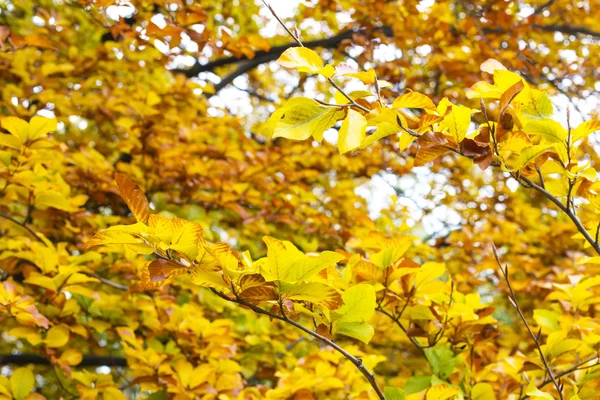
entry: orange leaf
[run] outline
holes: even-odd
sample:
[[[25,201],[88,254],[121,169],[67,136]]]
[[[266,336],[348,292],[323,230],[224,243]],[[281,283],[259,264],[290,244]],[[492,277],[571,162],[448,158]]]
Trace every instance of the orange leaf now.
[[[121,195],[138,222],[147,223],[149,216],[149,203],[145,195],[139,187],[124,175],[116,173],[115,176],[119,189]]]
[[[433,161],[447,152],[449,151],[446,147],[438,146],[434,146],[430,147],[420,147],[416,155],[414,162],[414,167],[425,165],[430,162]]]
[[[507,89],[501,96],[499,104],[500,115],[502,115],[513,99],[524,89],[524,85],[522,80],[519,81]]]

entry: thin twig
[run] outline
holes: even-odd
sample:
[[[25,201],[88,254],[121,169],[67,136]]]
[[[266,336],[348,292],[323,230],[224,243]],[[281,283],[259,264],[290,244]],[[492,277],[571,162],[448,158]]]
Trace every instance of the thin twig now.
[[[286,31],[296,42],[300,47],[305,47],[299,37],[290,30],[275,12],[273,8],[265,1],[267,0],[262,0],[263,3],[279,23]],[[332,78],[326,78],[329,83],[350,102],[351,105],[357,108],[366,113],[370,113],[369,109],[359,104],[353,99],[342,89],[335,83]]]
[[[45,244],[44,240],[31,228],[24,222],[21,222],[10,216],[2,212],[0,212],[0,217],[10,221],[20,226],[29,232],[34,238],[40,242]]]
[[[585,228],[577,216],[572,212],[571,208],[567,207],[554,196],[545,189],[536,184],[524,176],[519,176],[520,180],[542,194],[551,201],[565,213],[572,221],[575,225],[579,231],[599,255],[600,253],[600,246]]]
[[[496,248],[492,243],[492,248],[495,259],[505,279],[510,293],[509,298],[513,306],[517,311],[521,319],[534,342],[540,358],[549,377],[558,392],[560,400],[563,400],[562,389],[560,384],[555,377],[541,347],[539,339],[540,337],[541,329],[536,335],[532,330],[519,305],[516,296],[509,279],[508,270],[508,265],[503,268],[497,252]]]

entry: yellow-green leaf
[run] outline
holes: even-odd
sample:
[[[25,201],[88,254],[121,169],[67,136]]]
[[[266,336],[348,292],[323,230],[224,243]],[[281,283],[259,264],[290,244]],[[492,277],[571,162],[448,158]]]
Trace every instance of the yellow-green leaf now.
[[[547,119],[542,120],[535,120],[531,121],[525,125],[524,131],[528,134],[538,135],[548,142],[555,143],[565,143],[568,137],[567,131],[562,127],[562,125],[555,121]]]
[[[369,324],[365,322],[347,322],[343,323],[339,323],[336,325],[335,334],[341,334],[347,336],[352,337],[361,341],[366,344],[371,340],[374,334],[374,328]]]
[[[556,144],[541,144],[539,145],[535,145],[524,149],[520,154],[518,158],[514,164],[512,164],[512,169],[517,170],[522,168],[534,160],[541,155],[547,152],[554,151]]]
[[[336,253],[328,251],[320,253],[318,257],[311,257],[306,255],[297,249],[291,242],[278,240],[274,238],[266,236],[263,239],[267,246],[268,250],[266,266],[263,271],[263,275],[267,281],[279,281],[293,283],[307,280],[320,271],[335,263],[341,261],[344,257]]]
[[[24,368],[19,368],[14,371],[10,379],[10,385],[13,397],[17,400],[23,400],[29,394],[33,391],[35,383],[35,378],[32,372],[29,368],[23,367]]]
[[[345,291],[342,296],[344,304],[337,312],[337,323],[361,322],[365,322],[371,318],[375,311],[376,305],[376,298],[374,286],[367,284],[360,284],[349,288]]]
[[[273,132],[273,138],[282,137],[297,140],[305,140],[312,136],[316,140],[320,142],[322,139],[324,131],[332,127],[343,114],[338,108],[322,105],[312,99],[304,97],[298,97],[290,100],[273,114],[269,120],[269,124]]]

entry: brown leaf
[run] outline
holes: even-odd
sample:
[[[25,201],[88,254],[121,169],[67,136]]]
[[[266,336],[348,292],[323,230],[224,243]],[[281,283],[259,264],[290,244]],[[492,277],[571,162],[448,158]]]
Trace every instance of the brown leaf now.
[[[171,276],[176,275],[180,275],[185,274],[189,269],[185,267],[172,260],[156,259],[149,264],[147,268],[150,276],[150,282],[163,282]]]
[[[134,183],[124,175],[116,173],[115,176],[119,189],[121,195],[138,222],[147,223],[149,216],[149,203],[143,191]]]
[[[247,289],[241,292],[239,296],[241,299],[249,301],[259,301],[278,300],[279,296],[274,287],[269,285],[265,285],[261,286],[258,286]]]

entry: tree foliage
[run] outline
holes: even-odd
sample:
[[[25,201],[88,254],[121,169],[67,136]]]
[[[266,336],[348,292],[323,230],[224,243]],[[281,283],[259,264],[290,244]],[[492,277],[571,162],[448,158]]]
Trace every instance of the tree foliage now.
[[[1,399],[388,399],[594,399],[600,397],[600,278],[600,183],[598,179],[598,30],[600,3],[566,1],[297,1],[293,6],[255,2],[120,0],[0,0],[0,321]]]

